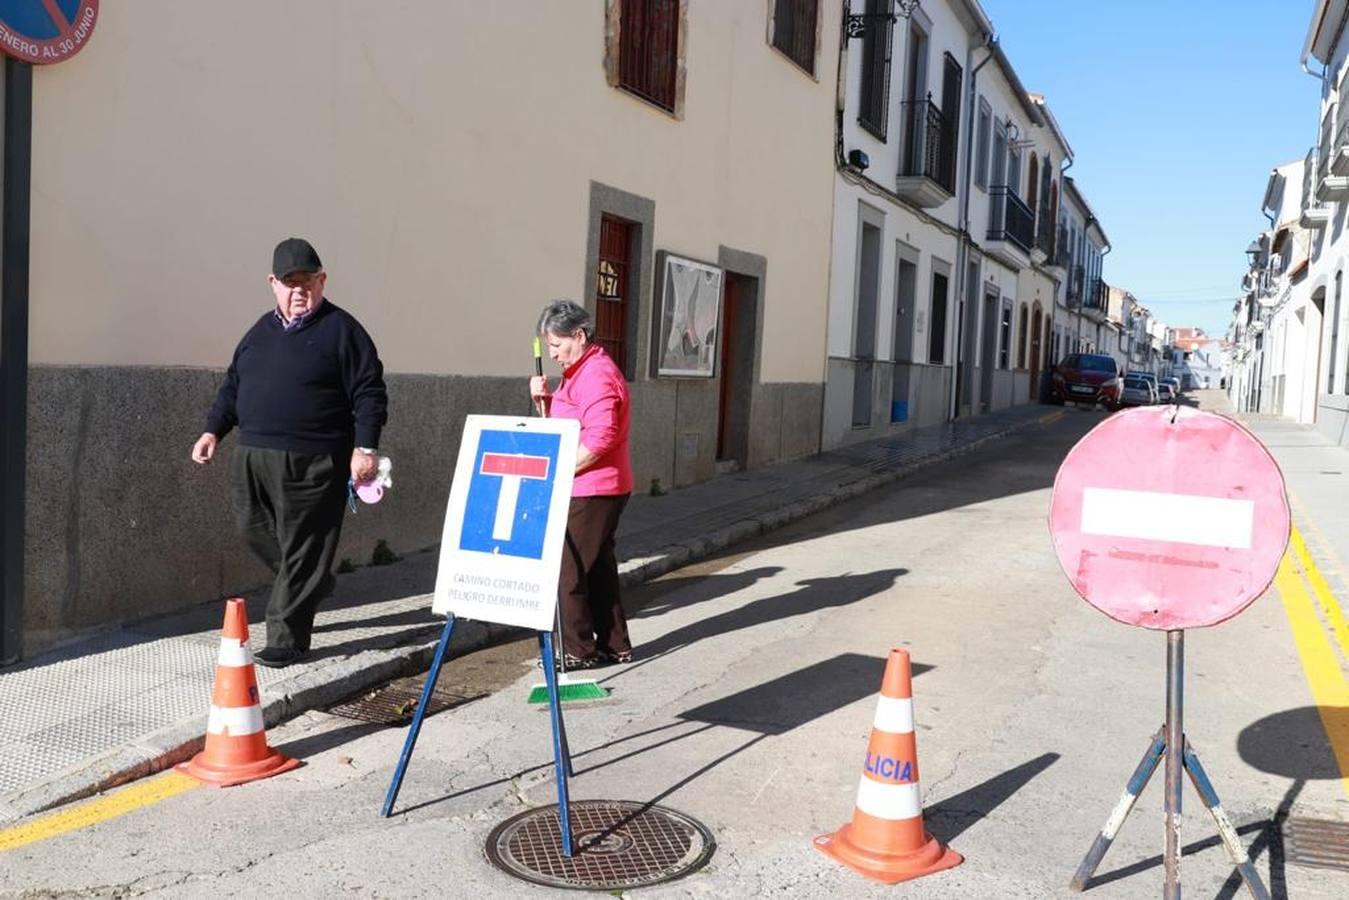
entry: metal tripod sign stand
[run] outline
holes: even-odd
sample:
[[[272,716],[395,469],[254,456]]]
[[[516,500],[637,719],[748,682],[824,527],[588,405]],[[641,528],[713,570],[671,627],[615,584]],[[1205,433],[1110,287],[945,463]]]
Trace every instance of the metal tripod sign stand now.
[[[448,615],[421,697],[381,812],[387,818],[396,800],[458,619],[470,619],[522,627],[536,632],[548,692],[563,856],[573,855],[567,778],[574,774],[559,700],[552,631],[557,602],[558,581],[580,429],[577,420],[469,415],[465,422],[443,530],[432,612]]]
[[[1075,891],[1084,891],[1142,791],[1146,788],[1160,761],[1165,760],[1165,871],[1164,898],[1180,898],[1180,824],[1182,808],[1182,771],[1188,776],[1216,824],[1223,844],[1251,895],[1259,900],[1269,900],[1270,895],[1222,807],[1211,781],[1185,736],[1183,729],[1184,671],[1184,630],[1167,631],[1167,691],[1165,724],[1155,735],[1131,777],[1120,799],[1071,880],[1070,887]]]
[[[1214,626],[1239,614],[1270,586],[1287,545],[1291,523],[1283,477],[1271,455],[1255,437],[1229,418],[1188,408],[1168,406],[1135,409],[1111,416],[1086,435],[1067,455],[1055,479],[1049,523],[1057,559],[1077,593],[1092,606],[1121,623],[1167,632],[1167,717],[1134,772],[1122,796],[1070,883],[1073,890],[1084,890],[1139,796],[1163,759],[1165,775],[1165,898],[1180,899],[1182,775],[1187,774],[1217,825],[1223,843],[1250,893],[1257,898],[1270,897],[1224,811],[1208,776],[1183,733],[1184,629]]]
[[[569,750],[558,692],[557,676],[553,663],[554,659],[553,636],[551,630],[538,632],[540,656],[549,696],[555,774],[563,856],[573,856],[574,846],[571,830],[568,777],[574,777],[574,770]],[[407,736],[381,812],[382,817],[389,817],[396,801],[444,660],[456,622],[455,616],[450,615],[442,632],[423,691]]]

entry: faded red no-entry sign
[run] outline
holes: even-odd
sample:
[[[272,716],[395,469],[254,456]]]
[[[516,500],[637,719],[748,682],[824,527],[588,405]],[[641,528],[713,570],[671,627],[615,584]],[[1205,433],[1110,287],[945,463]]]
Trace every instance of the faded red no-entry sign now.
[[[0,0],[0,52],[26,62],[36,64],[50,64],[64,61],[83,49],[94,29],[99,12],[99,0]]]
[[[1270,585],[1288,541],[1290,518],[1283,477],[1273,458],[1254,436],[1230,419],[1211,413],[1167,406],[1138,408],[1113,415],[1086,435],[1066,456],[1054,484],[1049,523],[1058,560],[1078,593],[1093,606],[1120,622],[1163,630],[1210,626],[1237,615]]]

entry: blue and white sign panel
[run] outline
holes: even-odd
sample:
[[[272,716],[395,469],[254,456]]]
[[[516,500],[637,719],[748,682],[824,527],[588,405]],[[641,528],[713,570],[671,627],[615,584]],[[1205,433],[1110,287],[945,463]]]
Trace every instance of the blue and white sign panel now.
[[[445,519],[433,605],[433,612],[545,631],[552,629],[558,580],[579,437],[579,423],[574,420],[469,415],[466,420]]]

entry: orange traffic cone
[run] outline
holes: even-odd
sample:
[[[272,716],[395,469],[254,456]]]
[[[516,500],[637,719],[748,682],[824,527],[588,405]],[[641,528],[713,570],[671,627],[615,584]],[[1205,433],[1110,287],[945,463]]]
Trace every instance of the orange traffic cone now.
[[[929,835],[924,828],[913,718],[910,660],[908,651],[893,648],[888,659],[851,823],[832,834],[815,838],[815,847],[870,879],[892,884],[960,865],[964,858]]]
[[[227,600],[224,624],[204,749],[191,760],[176,768],[210,786],[227,787],[271,776],[297,767],[300,763],[277,752],[267,745],[249,638],[245,605],[241,598]]]

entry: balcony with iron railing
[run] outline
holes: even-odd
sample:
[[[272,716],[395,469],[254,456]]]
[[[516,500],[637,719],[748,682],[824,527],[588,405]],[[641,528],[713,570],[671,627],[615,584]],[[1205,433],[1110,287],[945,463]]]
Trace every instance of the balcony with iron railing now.
[[[1097,319],[1104,321],[1108,307],[1108,285],[1102,278],[1094,277],[1087,281],[1082,305],[1085,310],[1095,313]]]
[[[1336,176],[1349,176],[1349,112],[1342,111],[1339,117],[1338,127],[1329,154],[1329,170]],[[1344,82],[1349,85],[1349,78]],[[1339,109],[1344,110],[1342,104]]]
[[[1300,223],[1303,228],[1310,229],[1323,228],[1330,219],[1330,210],[1315,194],[1317,153],[1315,148],[1310,148],[1304,161],[1304,171]]]
[[[905,142],[902,151],[901,167],[897,179],[897,193],[923,208],[933,208],[941,205],[955,195],[955,136],[953,132],[954,123],[948,123],[942,111],[929,96],[923,100],[902,103],[905,129]]]
[[[1055,253],[1055,223],[1052,217],[1049,203],[1041,203],[1036,219],[1035,248],[1043,256],[1040,262],[1053,261]]]
[[[1332,153],[1337,136],[1333,128],[1335,116],[1336,106],[1332,104],[1327,110],[1321,124],[1316,162],[1315,197],[1322,202],[1341,201],[1349,198],[1349,176],[1339,175],[1332,171]]]
[[[1066,287],[1065,296],[1069,308],[1081,308],[1085,291],[1085,267],[1079,264],[1069,267],[1069,275]]]
[[[1071,248],[1069,242],[1068,227],[1062,223],[1058,223],[1055,228],[1054,252],[1050,259],[1050,265],[1062,270],[1066,273],[1072,264]]]
[[[1028,205],[1007,185],[997,185],[989,189],[990,217],[986,250],[1018,270],[1030,264],[1030,254],[1034,241],[1034,216]]]

